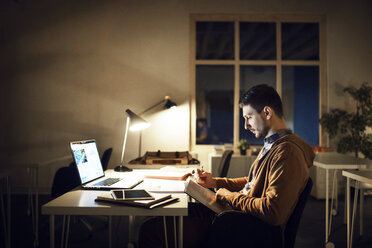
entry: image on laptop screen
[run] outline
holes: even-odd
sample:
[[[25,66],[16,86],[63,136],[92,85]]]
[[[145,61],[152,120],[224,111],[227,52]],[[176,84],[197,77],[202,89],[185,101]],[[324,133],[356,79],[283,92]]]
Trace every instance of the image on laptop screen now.
[[[73,142],[71,143],[71,147],[72,151],[80,176],[81,180],[83,184],[87,182],[91,181],[99,177],[104,176],[104,174],[101,163],[96,144],[94,140],[89,140],[91,141]]]

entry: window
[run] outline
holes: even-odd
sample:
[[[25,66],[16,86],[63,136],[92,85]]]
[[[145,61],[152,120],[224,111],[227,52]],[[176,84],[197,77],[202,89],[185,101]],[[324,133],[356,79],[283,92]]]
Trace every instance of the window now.
[[[325,22],[323,16],[303,16],[273,15],[269,16],[233,15],[210,15],[196,14],[191,16],[191,68],[190,66],[192,92],[191,97],[191,149],[207,145],[225,144],[227,143],[237,145],[239,139],[246,138],[253,145],[262,145],[263,141],[255,138],[252,134],[244,129],[244,123],[238,103],[241,95],[252,86],[265,83],[277,89],[282,98],[285,118],[287,122],[287,126],[311,145],[315,146],[322,145],[325,141],[318,121],[320,116],[325,110],[326,96],[324,34]]]
[[[196,95],[197,115],[196,144],[214,144],[233,143],[233,119],[234,97],[234,68],[230,65],[198,65],[196,68],[196,81],[198,82],[196,86]]]

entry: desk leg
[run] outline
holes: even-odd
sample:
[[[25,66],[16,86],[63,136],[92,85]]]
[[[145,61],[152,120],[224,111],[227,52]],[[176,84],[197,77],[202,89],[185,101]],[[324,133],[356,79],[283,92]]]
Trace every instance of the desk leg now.
[[[347,208],[346,212],[347,220],[347,248],[350,248],[350,179],[351,178],[347,177]]]
[[[67,221],[66,234],[65,243],[64,241],[65,248],[69,247],[68,246],[69,233],[70,223],[71,216],[69,215],[67,215]]]
[[[165,243],[165,247],[168,248],[168,244],[167,233],[166,218],[166,216],[163,216],[164,230]]]
[[[38,209],[39,207],[38,205],[39,201],[38,196],[39,192],[38,191],[39,187],[38,172],[38,168],[36,168],[35,171],[35,240],[34,247],[38,247],[39,245],[39,235],[38,228],[39,222],[38,224],[39,217],[39,213]]]
[[[10,248],[11,248],[11,194],[10,183],[10,179],[8,175],[7,178],[7,221],[8,219],[7,226],[8,226],[7,229],[8,230],[7,235],[7,247]]]
[[[32,180],[31,178],[32,174],[31,173],[31,169],[29,167],[27,168],[28,182],[29,186],[27,194],[27,216],[30,216],[32,211],[31,210],[31,205],[32,207],[31,200],[32,202],[31,193]]]
[[[332,197],[332,202],[334,202],[334,207],[331,208],[332,212],[331,215],[337,215],[338,211],[338,181],[337,170],[334,170],[333,176]],[[334,195],[333,197],[333,192],[335,192]]]
[[[64,242],[66,227],[66,215],[63,215],[62,227],[61,242],[60,247],[63,248],[64,246]]]
[[[326,201],[325,222],[326,220],[325,235],[325,242],[327,245],[328,241],[328,231],[329,225],[328,221],[329,211],[329,171],[330,170],[326,169]]]
[[[50,228],[50,248],[55,248],[55,232],[54,227],[55,229],[55,225],[54,220],[55,222],[55,217],[54,215],[50,215],[49,220],[50,224],[49,222]]]
[[[7,215],[5,213],[5,207],[4,200],[3,187],[1,179],[0,180],[0,193],[1,211],[1,215],[3,223],[2,222],[3,226],[4,232],[3,231],[4,237],[5,247],[10,248],[8,244],[8,235],[7,233],[9,232],[8,225],[9,219]],[[7,212],[8,214],[8,209]]]
[[[179,225],[178,238],[178,248],[183,248],[183,216],[179,216],[179,223],[178,221]]]
[[[176,216],[173,216],[173,221],[174,235],[174,242],[175,248],[179,247],[177,245],[177,229],[176,220]]]
[[[347,187],[345,187],[345,191],[344,204],[344,224],[348,223],[347,222],[347,213],[346,215],[347,209],[346,211],[347,207],[346,208],[347,204],[347,196],[346,198],[347,194]]]
[[[337,192],[335,197],[335,192],[337,188],[338,187],[334,185],[337,185],[337,173],[336,175],[337,170],[334,170],[333,176],[332,189],[331,203],[329,219],[329,224],[328,235],[330,235],[332,227],[332,216],[335,215],[336,215],[336,210],[334,208],[334,202],[338,201],[334,199],[338,198],[337,197]]]
[[[31,167],[33,168],[27,168],[27,173],[29,174],[30,182],[30,186],[28,192],[28,207],[27,214],[31,214],[32,220],[34,239],[34,247],[38,247],[38,195],[38,168],[36,167],[37,168]]]
[[[338,202],[339,204],[338,199],[339,201],[338,196],[338,184],[339,186],[338,182],[338,178],[337,171],[336,169],[334,173],[335,182],[334,187],[335,187],[334,191],[335,189],[335,207],[332,214],[335,215],[339,214],[338,213],[338,204],[339,206]]]
[[[359,224],[360,222],[359,236],[363,236],[364,233],[363,228],[363,218],[364,202],[364,189],[360,189],[360,204],[359,219],[360,217]]]
[[[128,243],[127,247],[130,248],[136,247],[135,246],[135,241],[132,239],[134,226],[135,220],[135,216],[131,215],[129,216],[128,217]]]
[[[108,216],[108,218],[109,224],[108,222],[109,228],[109,248],[112,248],[112,216]]]
[[[350,248],[352,248],[353,240],[354,227],[354,223],[356,215],[357,202],[358,198],[359,186],[359,181],[356,181],[355,184],[354,201],[353,205],[352,218],[351,224],[350,241]]]

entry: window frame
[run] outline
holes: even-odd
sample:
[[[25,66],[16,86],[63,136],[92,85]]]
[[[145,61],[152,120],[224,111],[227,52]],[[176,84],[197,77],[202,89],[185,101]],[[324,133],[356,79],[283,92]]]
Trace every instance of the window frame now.
[[[327,90],[328,92],[326,67],[327,63],[326,59],[326,20],[325,16],[321,15],[258,14],[190,14],[190,103],[190,133],[189,146],[190,150],[210,150],[213,145],[196,145],[196,65],[234,65],[234,83],[233,142],[234,149],[236,148],[239,140],[239,118],[241,118],[239,111],[240,73],[240,65],[268,65],[276,67],[276,88],[280,96],[282,96],[282,66],[319,66],[319,119],[327,109]],[[196,60],[196,22],[201,21],[214,21],[212,22],[225,21],[234,22],[235,31],[234,44],[234,60]],[[294,22],[319,23],[319,60],[282,60],[281,35],[281,22]],[[239,22],[276,22],[276,60],[240,60],[239,41]],[[319,146],[326,146],[328,141],[326,134],[319,124]]]

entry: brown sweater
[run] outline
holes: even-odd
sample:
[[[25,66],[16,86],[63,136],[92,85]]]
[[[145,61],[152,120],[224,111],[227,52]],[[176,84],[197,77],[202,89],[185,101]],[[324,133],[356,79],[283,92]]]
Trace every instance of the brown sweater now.
[[[283,229],[297,202],[300,194],[305,187],[307,181],[309,176],[309,169],[313,164],[313,160],[315,155],[311,147],[304,141],[295,134],[290,134],[284,136],[273,143],[272,147],[265,158],[259,160],[258,158],[252,165],[248,177],[232,179],[222,178],[217,178],[217,188],[225,188],[234,192],[229,195],[227,199],[233,208],[239,210],[249,213],[272,225],[280,225]],[[253,170],[257,176],[254,183],[247,195],[236,192],[243,189],[247,181],[252,179]],[[259,168],[259,171],[255,172]],[[262,162],[263,164],[259,167]]]

